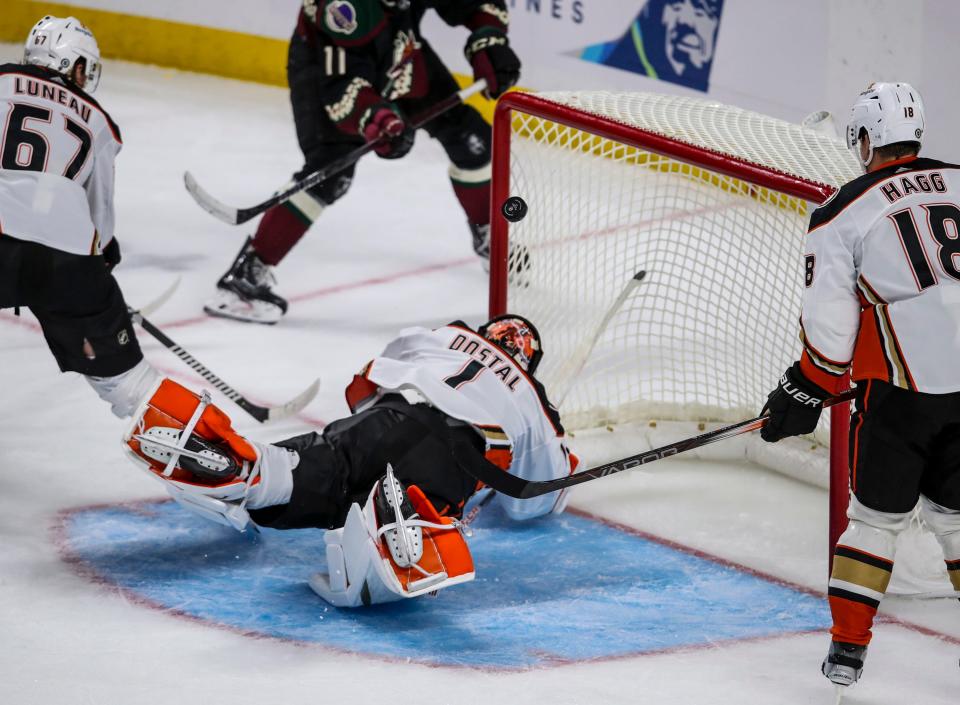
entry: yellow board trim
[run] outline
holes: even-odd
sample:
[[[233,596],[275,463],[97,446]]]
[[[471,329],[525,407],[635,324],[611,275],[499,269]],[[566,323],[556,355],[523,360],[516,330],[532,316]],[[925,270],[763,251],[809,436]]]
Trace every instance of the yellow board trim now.
[[[44,15],[75,16],[90,28],[96,37],[103,56],[283,87],[287,87],[286,68],[288,41],[231,31],[69,5],[29,0],[3,0],[2,21],[0,25],[0,41],[22,43],[34,24]],[[467,102],[477,108],[488,122],[492,121],[494,103],[476,95]],[[464,86],[473,81],[471,76],[455,75],[459,85]],[[291,16],[291,35],[296,18]],[[109,72],[103,79],[109,81]]]

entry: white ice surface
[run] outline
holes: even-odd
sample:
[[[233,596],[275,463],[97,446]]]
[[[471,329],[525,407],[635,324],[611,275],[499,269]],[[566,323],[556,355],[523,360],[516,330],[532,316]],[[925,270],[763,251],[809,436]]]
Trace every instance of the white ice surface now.
[[[16,320],[9,311],[0,313],[0,704],[98,705],[386,702],[562,704],[665,703],[832,703],[832,691],[818,671],[827,635],[792,636],[682,652],[505,674],[391,663],[268,640],[252,639],[128,603],[122,595],[79,577],[59,556],[51,529],[59,511],[73,507],[158,497],[157,485],[127,464],[117,442],[122,425],[77,375],[60,375],[29,313]],[[299,419],[263,429],[225,401],[239,429],[267,441],[285,437],[346,413],[341,391],[351,375],[405,325],[481,320],[486,307],[486,278],[472,254],[464,220],[446,179],[446,159],[438,145],[421,137],[412,155],[400,162],[365,159],[351,193],[327,213],[278,270],[283,291],[292,298],[292,312],[278,327],[262,328],[202,318],[199,307],[251,228],[229,228],[194,206],[180,183],[187,167],[219,198],[242,205],[256,202],[283,183],[300,164],[285,91],[110,61],[97,97],[122,127],[125,147],[118,163],[118,228],[126,259],[117,274],[129,302],[146,302],[182,274],[181,290],[154,318],[169,334],[238,388],[265,402],[285,401],[319,374],[325,383],[320,396]],[[826,568],[826,493],[749,466],[705,462],[669,461],[648,472],[606,479],[577,489],[572,505],[818,590],[824,589]],[[952,644],[901,624],[879,624],[863,681],[844,701],[852,704],[957,703],[960,609],[955,603],[889,601],[887,612],[954,637]],[[141,335],[146,355],[154,364],[195,387],[198,380],[162,347]],[[0,56],[13,59],[19,50],[6,46]]]

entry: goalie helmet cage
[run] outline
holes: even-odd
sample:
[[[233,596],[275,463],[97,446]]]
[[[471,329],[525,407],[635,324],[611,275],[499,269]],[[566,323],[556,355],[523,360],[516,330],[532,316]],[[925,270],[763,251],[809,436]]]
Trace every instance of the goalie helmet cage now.
[[[640,93],[577,92],[511,93],[498,100],[493,127],[492,225],[489,314],[493,316],[509,311],[529,317],[538,326],[546,353],[537,375],[548,389],[565,391],[561,411],[567,427],[576,430],[652,420],[734,421],[753,416],[772,385],[799,354],[798,321],[804,279],[803,242],[810,211],[862,171],[840,140],[801,126],[707,100]],[[825,414],[816,436],[822,458],[828,445],[830,476],[818,482],[830,486],[830,547],[846,527],[848,402]],[[592,353],[587,348],[625,283],[640,269],[648,275],[605,326]],[[511,195],[523,198],[529,210],[519,222],[508,222],[499,210]],[[522,260],[527,263],[518,273],[508,274]]]

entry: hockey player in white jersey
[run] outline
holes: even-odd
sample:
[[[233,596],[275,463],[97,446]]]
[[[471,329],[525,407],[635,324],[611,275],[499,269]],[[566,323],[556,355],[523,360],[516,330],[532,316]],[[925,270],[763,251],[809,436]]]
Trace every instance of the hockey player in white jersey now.
[[[124,300],[111,270],[120,260],[120,249],[114,234],[114,161],[122,145],[119,128],[91,95],[101,79],[99,50],[93,34],[75,18],[44,17],[32,28],[26,43],[23,64],[0,64],[0,114],[5,116],[0,152],[0,308],[28,307],[37,318],[61,370],[82,373],[118,416],[129,416],[156,382],[157,374],[143,359]]]
[[[313,577],[312,589],[334,605],[351,607],[412,597],[473,579],[473,560],[459,528],[465,504],[481,487],[469,469],[490,464],[529,480],[550,480],[572,473],[578,461],[567,449],[559,416],[533,375],[542,354],[539,336],[532,323],[518,316],[497,317],[475,331],[458,321],[434,330],[415,328],[404,330],[379,356],[366,365],[345,390],[353,416],[333,422],[323,430],[268,445],[237,436],[225,414],[203,397],[166,379],[138,413],[124,441],[132,457],[183,506],[211,520],[242,529],[250,523],[279,529],[324,528],[329,572]],[[564,510],[566,499],[564,491],[524,500],[495,496],[511,518],[526,519]]]
[[[960,167],[918,156],[925,128],[923,103],[917,91],[906,83],[879,83],[871,85],[856,101],[847,130],[848,146],[856,151],[867,173],[842,187],[833,198],[813,213],[806,241],[806,284],[801,321],[802,357],[784,375],[765,405],[771,419],[761,434],[769,441],[814,431],[824,399],[839,392],[848,369],[857,386],[850,438],[850,487],[849,524],[836,546],[828,594],[833,617],[832,644],[821,670],[836,685],[848,685],[860,678],[873,620],[892,573],[896,535],[905,528],[918,501],[925,521],[940,542],[953,586],[960,597],[960,364]]]

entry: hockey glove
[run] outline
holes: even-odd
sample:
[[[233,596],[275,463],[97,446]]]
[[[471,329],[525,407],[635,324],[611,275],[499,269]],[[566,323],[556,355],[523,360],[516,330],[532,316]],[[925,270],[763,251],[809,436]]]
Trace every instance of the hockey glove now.
[[[488,87],[484,92],[485,97],[496,99],[519,81],[521,65],[520,60],[510,47],[506,34],[503,30],[492,27],[482,27],[471,34],[465,48],[465,56],[473,68],[475,80],[485,79]]]
[[[108,272],[112,272],[115,267],[121,262],[122,257],[118,241],[116,237],[115,237],[103,248],[102,253]]]
[[[761,430],[761,437],[768,442],[775,442],[787,437],[812,433],[817,426],[822,410],[824,401],[828,398],[829,394],[804,376],[798,362],[785,371],[778,386],[769,395],[761,414],[769,414],[769,421]]]
[[[413,146],[415,133],[407,124],[395,105],[387,103],[380,103],[369,108],[362,117],[359,124],[360,132],[367,142],[378,142],[374,149],[378,156],[388,159],[396,159],[405,156]]]

